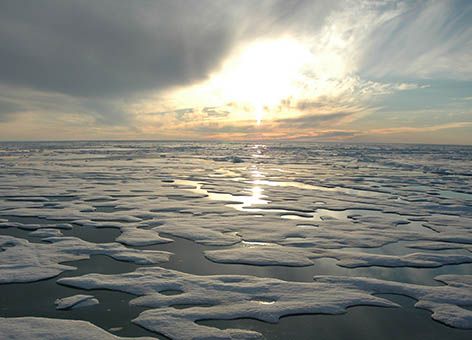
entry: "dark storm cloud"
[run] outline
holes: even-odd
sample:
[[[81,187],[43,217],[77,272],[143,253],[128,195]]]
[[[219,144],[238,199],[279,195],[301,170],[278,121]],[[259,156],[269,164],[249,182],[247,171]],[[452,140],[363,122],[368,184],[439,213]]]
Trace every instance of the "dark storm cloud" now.
[[[190,82],[203,77],[218,63],[223,54],[227,52],[232,35],[229,29],[231,21],[217,2],[210,6],[203,2],[155,1],[28,1],[16,0],[0,2],[0,82],[81,96],[98,96],[163,87]]]
[[[283,28],[290,23],[307,3],[302,1],[248,2],[216,1],[165,1],[79,0],[73,1],[51,0],[34,1],[16,0],[3,0],[0,4],[0,83],[33,88],[45,91],[52,91],[77,96],[95,97],[128,94],[145,90],[157,90],[171,86],[187,84],[205,78],[210,71],[218,67],[235,42],[253,34],[261,34]]]

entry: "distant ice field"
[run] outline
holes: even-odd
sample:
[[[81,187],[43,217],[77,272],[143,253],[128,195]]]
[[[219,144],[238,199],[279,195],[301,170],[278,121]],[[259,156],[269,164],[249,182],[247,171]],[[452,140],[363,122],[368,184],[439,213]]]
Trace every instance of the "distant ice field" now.
[[[97,339],[133,337],[184,339],[335,339],[396,338],[472,339],[472,146],[308,143],[91,142],[0,143],[0,337],[30,339],[45,338]]]

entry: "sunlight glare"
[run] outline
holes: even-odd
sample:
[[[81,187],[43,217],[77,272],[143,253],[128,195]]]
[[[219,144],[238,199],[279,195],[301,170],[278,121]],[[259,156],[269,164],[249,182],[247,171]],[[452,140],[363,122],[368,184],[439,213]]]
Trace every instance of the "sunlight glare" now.
[[[200,107],[219,107],[227,113],[225,117],[206,118],[213,121],[238,122],[254,121],[255,126],[260,127],[264,120],[286,118],[304,114],[297,104],[318,98],[337,97],[343,93],[351,91],[357,80],[349,76],[350,65],[348,56],[337,49],[338,39],[336,33],[317,39],[298,38],[285,36],[269,39],[261,39],[245,44],[233,52],[217,71],[212,74],[204,81],[193,85],[172,90],[168,107],[179,106],[187,108]],[[205,119],[206,113],[203,109],[201,115]]]
[[[288,95],[294,92],[296,88],[296,82],[304,65],[310,56],[309,50],[296,40],[286,38],[274,40],[264,41],[258,41],[248,46],[238,55],[226,64],[218,82],[225,95],[235,101],[248,104],[253,108],[257,125],[260,125],[264,114],[264,108],[276,105]]]

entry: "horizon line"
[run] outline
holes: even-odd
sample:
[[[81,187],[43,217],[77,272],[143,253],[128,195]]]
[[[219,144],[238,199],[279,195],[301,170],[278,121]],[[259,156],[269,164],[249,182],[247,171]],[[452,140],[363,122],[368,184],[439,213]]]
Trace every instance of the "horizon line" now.
[[[132,142],[136,143],[141,142],[167,143],[175,142],[188,142],[211,143],[278,143],[309,143],[332,144],[360,144],[383,145],[424,145],[447,146],[461,146],[472,147],[472,144],[440,143],[409,142],[376,142],[368,141],[364,142],[346,141],[318,141],[300,140],[280,139],[258,140],[216,140],[194,139],[184,140],[186,139],[82,139],[60,140],[44,140],[40,139],[38,140],[0,140],[0,143],[68,143],[75,142],[79,143],[90,142]]]

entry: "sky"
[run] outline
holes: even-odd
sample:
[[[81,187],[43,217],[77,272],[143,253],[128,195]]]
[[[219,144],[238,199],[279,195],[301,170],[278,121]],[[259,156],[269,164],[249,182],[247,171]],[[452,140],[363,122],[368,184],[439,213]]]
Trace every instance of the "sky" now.
[[[202,0],[198,1],[92,0],[65,1],[61,0],[1,0],[0,5],[0,140],[204,140],[253,141],[266,140],[462,144],[472,144],[472,1],[381,1],[323,1],[262,0],[256,1]]]

